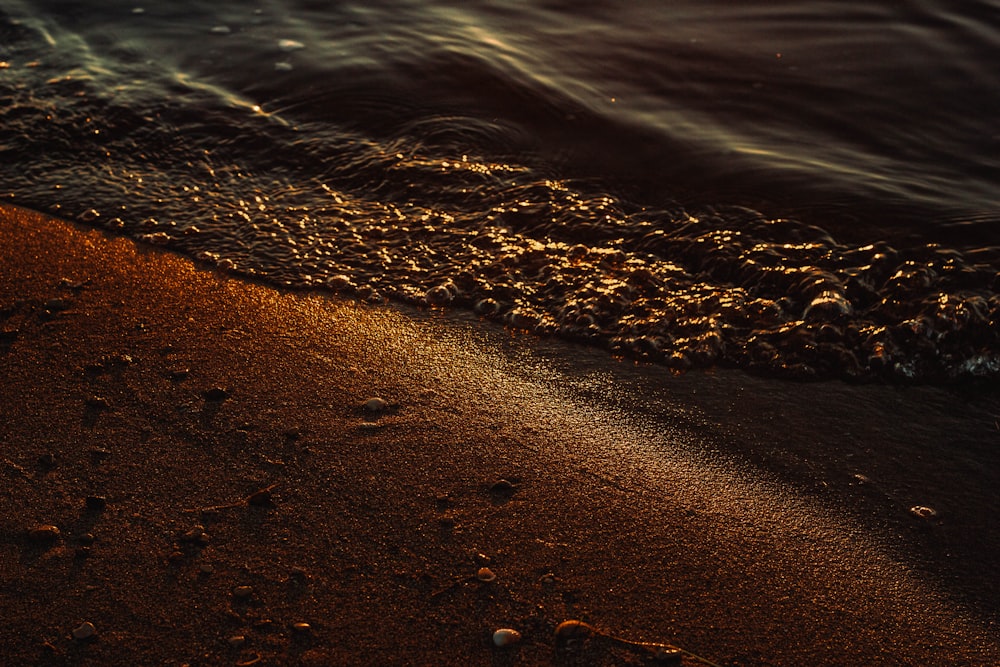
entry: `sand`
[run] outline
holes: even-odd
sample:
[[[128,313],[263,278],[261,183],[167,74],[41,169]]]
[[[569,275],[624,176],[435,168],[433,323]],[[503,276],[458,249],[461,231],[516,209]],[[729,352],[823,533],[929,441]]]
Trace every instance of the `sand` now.
[[[576,618],[617,637],[682,647],[684,664],[749,665],[1000,665],[996,622],[997,564],[995,403],[938,389],[795,385],[756,379],[728,370],[677,376],[606,359],[603,353],[536,341],[452,316],[357,303],[328,295],[287,292],[225,276],[175,255],[15,208],[4,208],[0,221],[0,665],[570,665],[657,664],[653,651],[600,637],[557,643],[557,624]],[[965,429],[945,456],[925,449],[953,430],[949,414]],[[521,641],[499,649],[491,640],[498,628],[517,629]],[[387,402],[381,411],[362,407],[373,396]]]

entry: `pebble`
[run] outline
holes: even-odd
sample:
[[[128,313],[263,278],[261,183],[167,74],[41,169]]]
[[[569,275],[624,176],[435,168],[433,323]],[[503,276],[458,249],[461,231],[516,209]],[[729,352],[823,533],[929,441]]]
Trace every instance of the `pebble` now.
[[[505,647],[517,644],[522,638],[521,633],[514,629],[508,628],[500,628],[493,633],[492,638],[494,645],[498,647]]]
[[[230,394],[225,388],[215,387],[204,391],[203,396],[206,401],[215,402],[221,402],[229,398]]]
[[[246,642],[246,637],[243,635],[236,635],[228,638],[228,642],[231,647],[236,648],[242,647]]]
[[[60,536],[60,530],[55,525],[41,525],[33,527],[29,530],[28,535],[33,542],[40,543],[48,543],[56,541]]]
[[[271,491],[268,489],[262,489],[249,496],[248,500],[248,504],[257,507],[262,507],[271,508],[275,506]]]
[[[94,396],[86,399],[85,403],[87,407],[93,410],[101,411],[110,409],[110,405],[105,398]]]
[[[93,638],[96,634],[96,628],[91,622],[85,622],[73,629],[72,634],[74,639],[82,641]]]
[[[107,502],[105,498],[101,496],[88,496],[85,500],[85,505],[87,510],[93,512],[99,512],[105,510]]]
[[[478,580],[487,583],[493,582],[497,579],[497,575],[488,567],[481,567],[477,572],[476,577]]]
[[[309,623],[301,622],[293,624],[292,628],[296,633],[301,634],[305,634],[311,631],[311,626]]]
[[[185,368],[180,369],[176,369],[169,372],[169,377],[172,381],[179,382],[184,380],[188,378],[190,374],[189,369]]]
[[[239,586],[234,589],[233,593],[234,597],[240,600],[248,600],[253,594],[253,588],[250,586]]]
[[[683,651],[677,648],[667,647],[656,647],[653,657],[658,664],[669,665],[675,667],[681,667],[683,664]]]
[[[366,400],[363,407],[368,411],[373,412],[383,412],[388,406],[388,402],[381,398],[377,397],[373,397]]]
[[[596,632],[593,627],[586,623],[578,620],[568,620],[559,624],[555,630],[555,638],[557,642],[564,643],[587,638],[595,634]]]
[[[501,479],[489,486],[489,491],[491,495],[498,499],[508,499],[516,492],[517,486],[507,479]]]
[[[54,312],[58,312],[66,310],[70,307],[70,302],[65,299],[59,298],[54,298],[45,303],[44,307],[47,311]]]
[[[500,306],[498,302],[490,298],[486,298],[475,303],[474,310],[475,313],[482,316],[488,316],[495,315],[500,310]]]
[[[909,509],[913,515],[923,519],[931,519],[937,517],[938,513],[932,508],[924,506],[915,506]]]
[[[180,535],[180,540],[186,542],[196,542],[205,535],[205,527],[199,524],[194,526],[189,530]]]

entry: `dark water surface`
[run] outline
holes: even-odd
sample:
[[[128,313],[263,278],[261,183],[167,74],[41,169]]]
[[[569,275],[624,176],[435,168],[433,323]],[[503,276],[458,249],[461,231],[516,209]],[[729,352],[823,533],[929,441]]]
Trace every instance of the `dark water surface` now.
[[[327,288],[363,297],[470,310],[510,326],[608,347],[613,353],[684,367],[722,364],[784,375],[941,381],[1000,374],[1000,132],[995,121],[1000,111],[1000,1],[905,0],[889,2],[553,1],[318,2],[305,0],[151,2],[0,0],[0,192],[19,204],[64,215],[182,251],[229,270],[286,285]]]

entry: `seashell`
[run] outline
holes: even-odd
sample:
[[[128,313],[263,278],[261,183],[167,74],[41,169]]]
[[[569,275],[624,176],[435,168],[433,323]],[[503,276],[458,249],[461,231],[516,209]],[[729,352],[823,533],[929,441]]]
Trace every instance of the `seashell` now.
[[[494,645],[498,647],[505,647],[514,645],[521,641],[522,637],[521,633],[514,629],[508,628],[500,628],[493,633],[492,638]]]

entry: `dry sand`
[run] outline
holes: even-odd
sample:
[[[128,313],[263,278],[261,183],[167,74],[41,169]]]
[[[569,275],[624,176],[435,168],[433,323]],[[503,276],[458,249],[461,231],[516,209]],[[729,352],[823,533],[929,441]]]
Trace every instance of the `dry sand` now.
[[[675,644],[718,665],[1000,665],[996,620],[995,471],[996,434],[987,407],[964,419],[979,458],[962,448],[946,466],[907,447],[912,438],[886,425],[881,442],[870,442],[881,413],[894,412],[933,439],[941,419],[898,399],[898,390],[770,384],[725,371],[658,380],[582,349],[570,357],[537,342],[435,316],[274,289],[225,277],[179,257],[10,207],[0,218],[0,665],[575,665],[656,664],[650,652],[599,637],[557,645],[556,625],[573,618],[630,640]],[[806,416],[781,402],[821,390],[832,403]],[[509,648],[493,647],[492,632],[503,627],[518,629],[523,639]],[[946,413],[954,396],[929,389],[922,402]],[[936,516],[910,514],[916,491]],[[378,413],[360,407],[374,395],[390,404]],[[95,636],[76,640],[72,633],[89,621]],[[819,433],[811,443],[787,436],[808,429]],[[37,526],[56,526],[59,536],[29,532]],[[497,577],[486,583],[476,576],[485,566]]]

